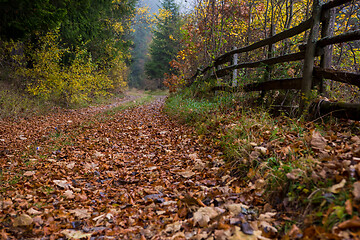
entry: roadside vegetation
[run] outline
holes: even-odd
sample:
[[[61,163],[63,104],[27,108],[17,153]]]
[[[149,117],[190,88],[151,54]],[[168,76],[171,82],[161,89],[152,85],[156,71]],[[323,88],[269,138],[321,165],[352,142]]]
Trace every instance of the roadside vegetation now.
[[[360,130],[360,125],[358,121],[339,120],[330,117],[307,121],[289,117],[286,113],[276,116],[272,115],[268,105],[254,104],[254,99],[236,94],[224,93],[219,93],[212,96],[199,96],[200,85],[171,95],[166,103],[165,110],[169,115],[185,123],[193,126],[200,138],[205,138],[220,149],[227,164],[223,170],[223,174],[229,173],[239,179],[232,184],[237,185],[243,196],[261,211],[272,211],[278,216],[277,228],[270,231],[275,236],[286,236],[291,239],[308,236],[315,232],[320,236],[330,238],[341,233],[345,236],[352,236],[349,230],[354,222],[358,221],[358,208],[359,190],[358,181],[360,177],[360,165],[357,160],[359,156]]]

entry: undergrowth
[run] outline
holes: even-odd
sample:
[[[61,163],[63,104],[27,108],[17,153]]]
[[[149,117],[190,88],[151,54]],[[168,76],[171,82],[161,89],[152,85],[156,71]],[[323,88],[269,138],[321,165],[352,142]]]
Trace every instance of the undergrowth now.
[[[233,176],[237,176],[241,181],[247,183],[243,187],[253,186],[256,194],[280,211],[292,211],[287,213],[299,224],[305,226],[308,218],[328,231],[342,221],[348,219],[353,216],[345,212],[345,203],[349,196],[349,189],[343,188],[338,193],[328,192],[331,186],[340,182],[341,177],[328,174],[324,177],[319,177],[324,168],[323,163],[319,161],[324,153],[312,148],[310,144],[314,132],[318,132],[324,135],[332,131],[333,126],[338,126],[336,120],[326,120],[320,123],[308,122],[286,116],[284,113],[276,117],[272,116],[267,108],[250,104],[252,101],[240,95],[225,93],[219,93],[214,96],[199,97],[194,89],[186,89],[169,97],[164,109],[167,114],[184,123],[192,125],[200,137],[208,137],[215,146],[219,146],[224,154],[228,168]],[[285,225],[279,227],[279,231],[284,232],[290,229]]]
[[[48,111],[54,105],[49,102],[45,102],[34,97],[29,96],[28,94],[4,82],[0,82],[0,119],[11,117],[24,117],[34,113],[40,113],[42,114]]]

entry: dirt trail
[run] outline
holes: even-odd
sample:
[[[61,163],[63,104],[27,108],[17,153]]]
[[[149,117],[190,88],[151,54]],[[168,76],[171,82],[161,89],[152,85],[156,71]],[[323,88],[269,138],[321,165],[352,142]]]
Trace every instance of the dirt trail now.
[[[250,197],[233,184],[235,180],[221,170],[223,165],[219,152],[205,141],[193,135],[194,130],[171,120],[162,112],[163,97],[147,105],[121,111],[112,116],[101,116],[93,114],[104,109],[97,109],[89,111],[72,111],[21,121],[15,124],[1,122],[0,135],[2,151],[0,156],[1,172],[0,227],[3,239],[50,239],[67,238],[78,239],[85,237],[92,239],[199,239],[212,237],[220,239],[255,239],[263,233],[257,230],[260,222],[254,218],[255,210],[246,205]],[[262,224],[268,224],[271,229],[272,214],[263,214]]]

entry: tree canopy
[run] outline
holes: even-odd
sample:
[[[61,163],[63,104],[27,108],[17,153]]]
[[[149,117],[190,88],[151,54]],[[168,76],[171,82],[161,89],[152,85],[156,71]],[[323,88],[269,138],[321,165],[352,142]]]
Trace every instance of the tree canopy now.
[[[53,96],[60,96],[56,99],[65,99],[65,102],[76,102],[80,99],[87,99],[100,93],[105,93],[126,85],[128,69],[126,65],[130,60],[131,32],[131,20],[134,16],[136,0],[80,0],[76,1],[62,0],[0,0],[0,39],[3,43],[0,47],[0,61],[4,62],[3,66],[9,63],[15,68],[14,73],[18,74],[17,79],[21,79],[29,92],[42,98]]]
[[[165,0],[161,2],[161,8],[156,18],[156,24],[153,33],[153,38],[149,48],[150,60],[146,64],[145,68],[147,76],[154,81],[158,81],[158,87],[163,87],[162,81],[164,74],[171,73],[172,69],[170,65],[170,62],[175,59],[177,54],[180,49],[180,30],[181,20],[179,12],[179,7],[174,0]]]

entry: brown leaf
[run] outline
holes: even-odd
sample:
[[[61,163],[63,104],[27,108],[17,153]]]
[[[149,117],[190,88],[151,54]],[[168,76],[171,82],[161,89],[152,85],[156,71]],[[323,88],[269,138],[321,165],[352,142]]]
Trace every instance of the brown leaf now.
[[[352,201],[349,199],[345,202],[345,206],[346,212],[350,215],[354,214],[353,213]]]
[[[23,226],[27,226],[32,224],[33,223],[33,219],[28,215],[26,214],[22,214],[16,218],[15,219],[13,223],[14,227]]]
[[[261,237],[262,233],[261,231],[254,231],[254,234],[252,235],[248,235],[243,233],[240,228],[236,226],[234,230],[234,231],[233,235],[228,239],[231,240],[255,240],[259,239],[266,240],[268,239],[264,237]]]
[[[27,212],[28,214],[33,215],[38,215],[43,213],[39,211],[38,211],[33,208],[30,208]]]
[[[254,147],[254,149],[263,155],[266,155],[268,150],[266,149],[268,148],[262,147]]]
[[[0,209],[7,209],[13,205],[13,203],[11,199],[5,199],[4,201],[0,201]]]
[[[352,192],[354,196],[355,201],[356,200],[360,200],[360,181],[358,181],[354,183],[353,186],[353,192]]]
[[[341,229],[358,228],[360,228],[360,219],[352,219],[345,221],[339,224],[338,227]]]
[[[291,172],[286,174],[286,177],[291,180],[296,180],[300,178],[304,172],[303,170],[299,169],[293,169]]]
[[[80,239],[87,238],[91,237],[92,233],[85,233],[82,231],[75,230],[69,229],[67,229],[60,232],[65,235],[68,239]]]
[[[337,192],[338,194],[343,187],[344,187],[346,183],[346,179],[342,179],[342,181],[340,183],[336,184],[329,188],[328,187],[328,191],[329,191],[336,194]]]
[[[67,180],[53,180],[54,183],[58,186],[64,189],[68,189],[71,184],[69,184]]]
[[[66,190],[64,193],[64,194],[67,199],[71,199],[75,198],[75,196],[72,190]]]
[[[192,171],[190,170],[183,170],[185,171],[180,171],[175,173],[185,178],[189,178],[193,176],[194,175],[196,174]]]
[[[175,222],[167,225],[165,229],[165,232],[170,233],[174,233],[178,232],[181,228],[182,224],[182,221],[177,221],[179,222]]]
[[[199,209],[198,210],[198,211],[194,213],[193,219],[194,223],[194,227],[197,223],[200,227],[206,227],[208,223],[209,223],[211,219],[219,215],[219,213],[215,208],[211,207],[203,207]]]
[[[225,208],[229,210],[232,215],[235,216],[241,213],[245,210],[249,209],[249,206],[239,203],[240,204],[229,204],[225,205]]]
[[[74,214],[74,215],[80,219],[89,218],[90,218],[91,215],[90,214],[88,210],[86,209],[77,209],[73,210],[70,210],[69,212]]]
[[[31,176],[35,175],[35,171],[26,171],[24,174],[24,176]]]
[[[314,130],[312,134],[312,137],[310,142],[311,146],[315,149],[322,150],[324,150],[326,146],[326,140],[318,131]]]
[[[294,224],[293,224],[292,228],[290,230],[287,235],[288,237],[289,235],[290,239],[298,239],[302,238],[303,234],[301,230]]]

